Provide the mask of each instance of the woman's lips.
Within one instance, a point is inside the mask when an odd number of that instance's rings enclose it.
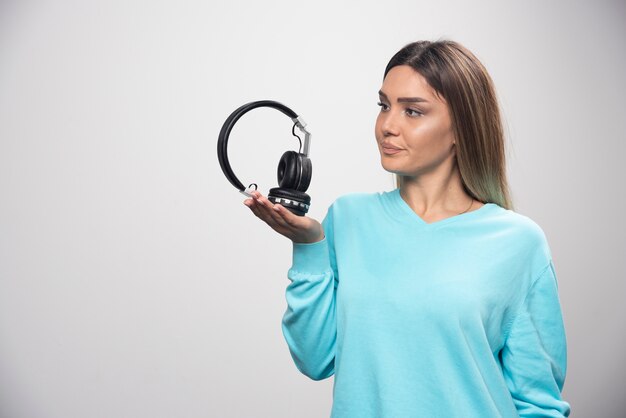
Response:
[[[391,155],[399,153],[402,149],[395,148],[391,148],[385,147],[383,145],[382,149],[384,154]]]

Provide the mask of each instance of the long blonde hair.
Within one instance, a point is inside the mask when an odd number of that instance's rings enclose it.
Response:
[[[391,58],[385,70],[383,80],[391,68],[400,65],[408,65],[425,78],[437,95],[443,96],[449,107],[456,144],[456,157],[462,183],[465,190],[470,196],[484,203],[491,202],[507,209],[514,209],[506,176],[505,150],[504,136],[499,107],[493,82],[484,66],[468,49],[454,41],[444,39],[436,41],[418,41],[406,45]],[[401,185],[402,177],[395,174],[397,188]]]

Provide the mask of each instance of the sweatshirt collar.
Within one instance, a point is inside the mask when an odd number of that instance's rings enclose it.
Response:
[[[424,229],[435,229],[455,222],[464,221],[471,221],[480,218],[500,207],[497,204],[488,202],[479,208],[472,211],[452,216],[433,222],[427,222],[423,219],[405,202],[400,193],[400,188],[397,188],[392,191],[386,192],[382,195],[389,201],[389,207],[392,211],[395,217],[399,217],[404,222],[415,225]]]

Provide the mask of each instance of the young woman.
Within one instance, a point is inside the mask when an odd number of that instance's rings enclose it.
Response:
[[[390,192],[346,194],[333,202],[321,224],[310,217],[296,216],[255,191],[255,198],[243,201],[255,215],[293,242],[293,263],[288,272],[287,307],[281,326],[297,369],[316,381],[334,375],[332,418],[493,417],[568,417],[571,406],[560,397],[566,374],[566,339],[554,266],[546,236],[534,220],[513,211],[506,180],[503,133],[497,99],[490,76],[476,57],[459,43],[443,39],[436,42],[422,41],[409,44],[394,55],[385,70],[379,94],[380,112],[376,121],[375,135],[383,169],[396,174],[397,188]]]

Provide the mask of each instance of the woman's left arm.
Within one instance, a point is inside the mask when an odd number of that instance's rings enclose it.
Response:
[[[567,363],[567,344],[558,291],[558,286],[552,260],[548,264],[534,281],[510,327],[507,338],[500,354],[505,379],[520,417],[569,417],[571,406],[561,398],[561,393],[565,379]]]

